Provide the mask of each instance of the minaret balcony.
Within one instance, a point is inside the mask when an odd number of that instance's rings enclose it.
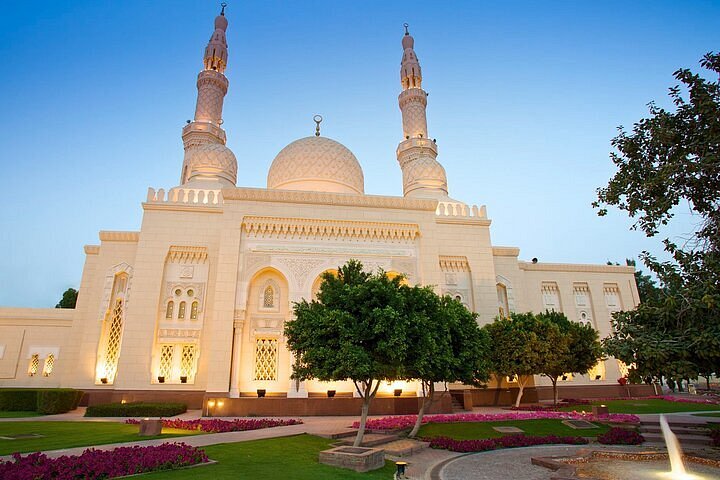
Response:
[[[219,139],[225,144],[226,138],[226,132],[217,124],[212,122],[194,121],[187,124],[183,127],[182,134],[183,138],[196,133],[201,134],[210,135]]]
[[[410,151],[412,151],[417,154],[428,154],[435,158],[438,154],[437,145],[434,140],[422,137],[414,137],[402,141],[398,146],[397,151],[397,155]]]

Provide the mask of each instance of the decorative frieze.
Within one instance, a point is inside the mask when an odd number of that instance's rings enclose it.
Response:
[[[270,238],[279,238],[344,239],[350,239],[364,241],[404,242],[413,242],[420,234],[419,225],[410,223],[368,222],[299,218],[265,217],[247,216],[243,219],[242,228],[246,234],[253,237]]]
[[[208,255],[206,247],[194,246],[171,246],[167,256],[167,261],[171,263],[205,263]],[[192,278],[192,272],[189,277],[183,277],[186,278]]]
[[[467,257],[463,256],[445,256],[441,255],[439,258],[439,264],[442,271],[447,272],[469,272],[470,269]]]
[[[200,338],[200,329],[190,329],[168,328],[160,328],[158,331],[158,341],[163,342],[170,341],[174,342],[186,340],[189,341],[195,341]]]

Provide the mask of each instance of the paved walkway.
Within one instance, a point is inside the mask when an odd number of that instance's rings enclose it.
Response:
[[[550,456],[573,455],[582,450],[588,450],[588,445],[584,446],[542,446],[508,449],[485,452],[463,455],[451,460],[436,472],[428,477],[432,480],[494,480],[501,479],[528,480],[549,480],[553,474],[552,470],[531,464],[531,456]],[[648,447],[626,447],[594,445],[590,446],[594,450],[610,449],[616,451],[620,450],[635,451],[649,451]]]

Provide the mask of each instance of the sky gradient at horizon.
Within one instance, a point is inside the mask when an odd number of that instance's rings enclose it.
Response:
[[[408,21],[423,72],[423,86],[428,92],[428,134],[439,142],[439,160],[447,171],[450,196],[470,204],[487,205],[493,244],[521,247],[520,259],[575,263],[622,262],[643,250],[662,255],[661,240],[628,230],[632,221],[617,210],[600,219],[591,207],[596,188],[605,184],[614,171],[609,155],[618,124],[628,127],[647,114],[648,101],[668,105],[667,89],[676,83],[671,73],[682,66],[698,71],[698,59],[720,46],[719,2],[442,2],[230,2],[227,8],[230,88],[223,113],[228,145],[238,158],[238,186],[265,188],[267,171],[275,155],[292,140],[314,134],[313,114],[323,114],[322,133],[352,149],[364,169],[366,194],[402,195],[402,178],[394,153],[403,132],[397,102],[403,23]],[[84,259],[83,244],[98,244],[98,230],[139,230],[147,187],[170,188],[178,184],[183,155],[180,129],[194,113],[197,74],[220,2],[180,0],[105,2],[40,0],[30,4],[8,3],[0,20],[0,145],[0,162],[6,183],[0,191],[0,247],[7,257],[0,271],[0,306],[53,307],[67,287],[79,287]],[[693,217],[682,206],[668,234],[680,237],[693,229]]]

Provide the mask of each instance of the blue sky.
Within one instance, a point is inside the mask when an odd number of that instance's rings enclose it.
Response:
[[[264,187],[271,159],[290,141],[313,133],[312,115],[323,114],[323,134],[342,142],[355,153],[364,169],[367,194],[402,195],[401,173],[394,154],[402,133],[397,101],[403,22],[409,22],[424,75],[423,87],[429,92],[428,123],[430,136],[437,139],[452,198],[488,206],[493,244],[521,247],[521,258],[552,262],[602,263],[632,257],[644,250],[661,253],[661,242],[628,230],[631,222],[619,211],[600,219],[590,206],[597,187],[604,185],[614,171],[608,156],[617,125],[630,126],[646,114],[649,100],[667,104],[667,88],[675,83],[671,73],[679,67],[696,68],[701,55],[720,46],[719,2],[452,2],[228,1],[229,87],[224,116],[229,146],[238,157],[238,186]],[[0,247],[5,255],[0,274],[0,306],[54,306],[66,288],[79,285],[84,260],[83,245],[98,243],[97,230],[139,230],[147,186],[170,188],[178,183],[183,155],[180,131],[194,111],[196,77],[218,7],[217,2],[172,0],[136,1],[43,1],[5,3],[0,21],[0,164],[5,182],[0,191]],[[669,234],[678,236],[692,230],[693,218],[681,207]]]

